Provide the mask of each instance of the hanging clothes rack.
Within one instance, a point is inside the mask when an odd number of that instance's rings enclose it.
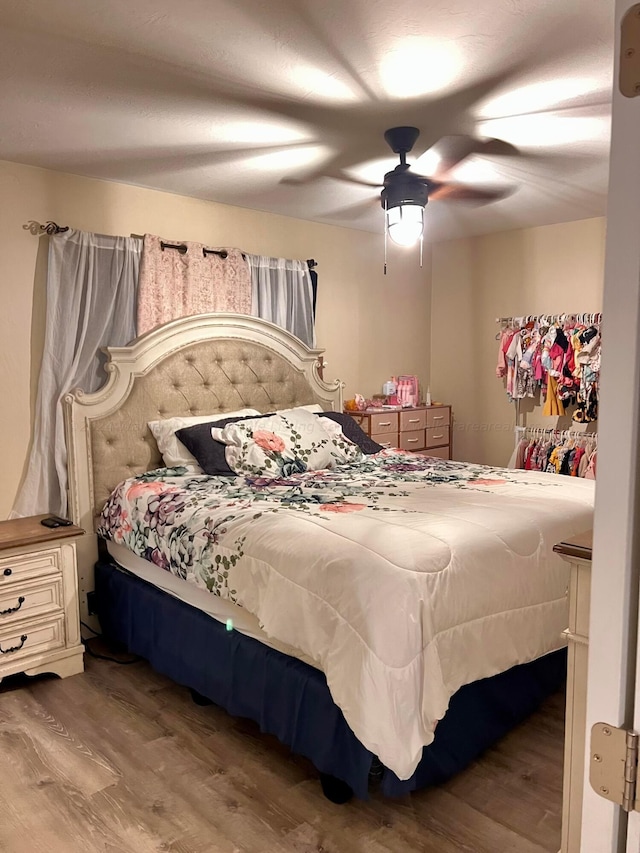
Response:
[[[595,479],[597,461],[598,439],[598,432],[592,432],[533,426],[515,426],[515,445],[508,467]]]
[[[502,326],[496,337],[499,342],[496,376],[504,378],[508,399],[516,404],[516,424],[521,424],[521,399],[534,398],[544,404],[543,415],[553,417],[565,415],[567,406],[577,406],[572,415],[573,422],[582,424],[596,421],[597,415],[602,314],[598,311],[497,317],[495,321]]]

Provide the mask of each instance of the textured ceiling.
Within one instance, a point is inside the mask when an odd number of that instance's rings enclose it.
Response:
[[[0,158],[140,185],[301,218],[379,231],[383,212],[374,202],[378,191],[345,181],[348,176],[377,182],[397,161],[383,142],[383,130],[397,124],[415,124],[422,132],[410,160],[422,171],[429,171],[429,147],[445,134],[465,133],[501,138],[519,147],[522,157],[469,157],[452,172],[451,179],[479,186],[498,183],[517,188],[507,199],[480,207],[461,202],[435,201],[427,207],[427,232],[433,239],[603,215],[607,181],[613,41],[613,0],[201,0],[47,0],[0,0]]]

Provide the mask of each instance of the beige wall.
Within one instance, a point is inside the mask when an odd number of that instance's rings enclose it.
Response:
[[[95,180],[0,161],[0,394],[0,439],[3,449],[0,519],[7,517],[26,464],[44,330],[46,258],[46,242],[21,229],[27,219],[52,220],[83,230],[112,234],[155,233],[171,239],[186,239],[214,245],[236,246],[254,253],[317,260],[320,283],[317,318],[317,344],[326,348],[328,378],[341,377],[346,383],[346,394],[378,392],[384,380],[394,373],[416,373],[424,380],[428,377],[429,341],[429,258],[421,271],[416,252],[391,251],[388,276],[382,274],[382,235],[340,228],[109,182]]]
[[[593,312],[601,310],[604,261],[605,219],[599,218],[444,242],[432,247],[432,350],[430,383],[433,397],[452,404],[456,423],[454,434],[454,458],[498,465],[506,465],[513,449],[514,404],[509,404],[502,382],[495,375],[497,356],[497,317],[544,313]],[[540,406],[534,407],[527,402],[525,406],[527,423],[554,427],[570,425],[570,421],[542,417]]]

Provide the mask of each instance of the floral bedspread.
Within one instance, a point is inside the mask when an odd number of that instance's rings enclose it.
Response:
[[[566,620],[567,567],[551,550],[556,541],[591,528],[594,494],[592,481],[453,462],[388,450],[352,465],[270,479],[255,477],[212,477],[190,474],[184,469],[160,469],[120,483],[104,507],[98,532],[183,579],[236,602],[255,614],[268,634],[308,655],[324,670],[333,697],[359,740],[402,778],[409,778],[458,687],[557,649]]]

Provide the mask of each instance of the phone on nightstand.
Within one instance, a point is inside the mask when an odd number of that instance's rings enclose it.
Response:
[[[51,516],[46,518],[42,519],[40,523],[44,526],[50,528],[55,528],[67,526],[71,526],[73,523],[72,521],[55,516]]]

